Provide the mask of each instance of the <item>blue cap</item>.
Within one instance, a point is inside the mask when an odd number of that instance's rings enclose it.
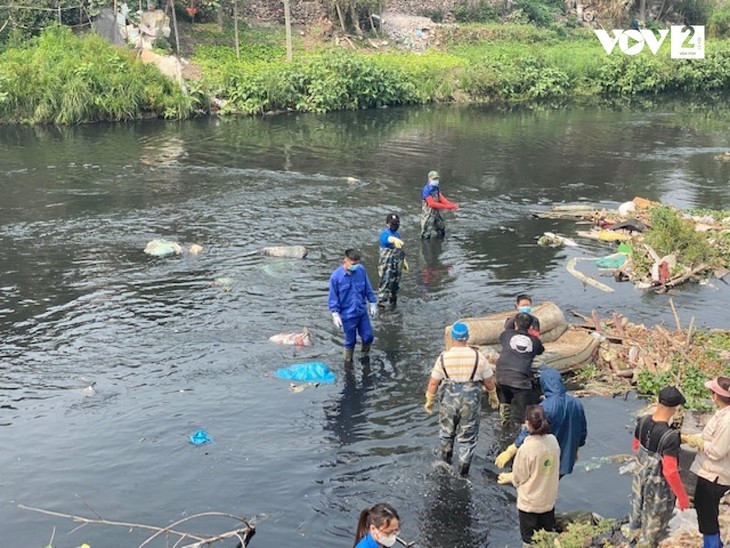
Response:
[[[469,337],[469,331],[468,327],[465,323],[459,322],[452,325],[452,338],[457,341],[467,341]]]

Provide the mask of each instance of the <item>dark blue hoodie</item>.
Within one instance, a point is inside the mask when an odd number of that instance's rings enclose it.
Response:
[[[578,448],[584,445],[587,437],[587,425],[583,406],[577,398],[567,394],[560,374],[556,369],[546,368],[540,372],[540,384],[545,398],[540,404],[544,411],[552,433],[557,438],[561,451],[559,472],[561,476],[572,473]],[[515,441],[515,445],[519,447],[528,435],[527,427],[523,427]]]

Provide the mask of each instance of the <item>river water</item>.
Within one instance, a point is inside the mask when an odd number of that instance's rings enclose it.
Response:
[[[557,302],[564,310],[622,312],[638,323],[673,322],[666,295],[643,293],[624,283],[611,295],[583,285],[564,270],[568,257],[609,254],[611,246],[586,242],[576,249],[539,248],[534,241],[546,229],[570,235],[577,229],[571,222],[532,219],[528,212],[558,203],[590,202],[612,207],[637,195],[683,207],[730,208],[730,165],[713,159],[730,148],[727,113],[713,104],[673,102],[651,108],[501,112],[473,107],[420,108],[230,120],[207,119],[177,123],[152,122],[67,128],[0,128],[0,524],[4,548],[45,546],[54,531],[58,548],[89,542],[93,548],[138,546],[149,534],[121,527],[90,525],[75,531],[73,522],[18,508],[20,504],[88,517],[163,526],[198,512],[221,511],[256,519],[258,532],[251,545],[258,548],[350,546],[359,510],[382,500],[394,504],[403,519],[403,537],[432,548],[519,546],[513,489],[497,486],[485,467],[510,439],[491,411],[483,416],[478,453],[468,482],[436,467],[437,423],[421,409],[429,370],[442,345],[443,327],[459,318],[509,309],[518,291]],[[399,309],[376,318],[373,363],[346,371],[341,364],[340,340],[326,307],[327,280],[347,246],[361,247],[372,282],[376,283],[377,237],[388,212],[399,212],[412,271],[403,278]],[[608,463],[598,470],[583,466],[562,481],[558,511],[587,508],[615,518],[628,512],[629,479]],[[630,451],[631,412],[641,404],[631,398],[585,398],[590,435],[581,460]],[[725,284],[687,286],[672,296],[686,325],[693,316],[699,326],[727,326],[730,292]],[[420,244],[418,222],[421,188],[428,170],[440,170],[443,192],[462,208],[447,215],[447,240]],[[325,361],[336,374],[338,382],[296,392],[272,374],[277,368],[303,361]],[[146,243],[157,237],[205,245],[203,255],[157,260],[142,253]],[[311,254],[301,261],[244,256],[248,251],[277,244],[307,246]],[[271,334],[309,327],[317,343],[309,349],[268,343]],[[199,519],[188,530],[211,534],[234,528],[231,521]],[[186,437],[202,427],[215,442],[195,448]],[[219,276],[233,279],[230,293],[210,285]]]

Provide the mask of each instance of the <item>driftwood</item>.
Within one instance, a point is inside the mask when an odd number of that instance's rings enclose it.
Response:
[[[579,260],[593,260],[589,258],[583,258],[573,257],[567,262],[566,268],[570,274],[586,284],[606,292],[613,292],[614,289],[580,272],[576,269],[576,265]]]
[[[255,533],[255,528],[244,519],[235,515],[219,512],[205,512],[186,517],[166,527],[160,527],[134,523],[121,522],[100,518],[94,519],[27,506],[19,503],[19,508],[33,511],[52,516],[67,518],[82,525],[93,524],[119,526],[131,529],[139,529],[153,531],[155,532],[138,546],[143,548],[160,535],[172,535],[180,537],[172,547],[189,548],[202,548],[216,542],[228,539],[237,539],[241,547],[245,548]],[[241,523],[244,526],[216,535],[207,537],[173,529],[184,523],[197,518],[211,516],[226,517]],[[180,545],[185,540],[194,540],[192,544]]]

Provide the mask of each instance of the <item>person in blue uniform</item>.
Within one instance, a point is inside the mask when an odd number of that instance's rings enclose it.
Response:
[[[428,174],[428,180],[422,191],[421,233],[421,239],[430,239],[433,232],[435,231],[437,237],[442,238],[445,236],[445,223],[441,211],[446,209],[457,210],[458,205],[449,201],[440,189],[440,179],[438,171],[430,171]]]
[[[352,363],[356,339],[359,334],[362,343],[361,352],[363,360],[368,359],[370,350],[374,337],[369,317],[374,317],[377,312],[376,297],[374,293],[364,266],[360,264],[361,256],[357,250],[350,248],[345,251],[342,265],[333,272],[330,278],[328,304],[335,326],[344,332],[344,360],[348,363]],[[369,302],[369,309],[365,306]]]
[[[398,214],[392,213],[386,216],[387,228],[381,232],[378,270],[380,278],[378,296],[378,305],[383,307],[389,302],[392,306],[396,305],[402,271],[407,268],[405,257],[404,243],[399,234],[400,220]]]
[[[386,503],[380,503],[370,508],[366,508],[360,513],[353,548],[372,548],[391,547],[397,542],[397,536],[400,531],[400,519],[396,510],[390,505]]]

